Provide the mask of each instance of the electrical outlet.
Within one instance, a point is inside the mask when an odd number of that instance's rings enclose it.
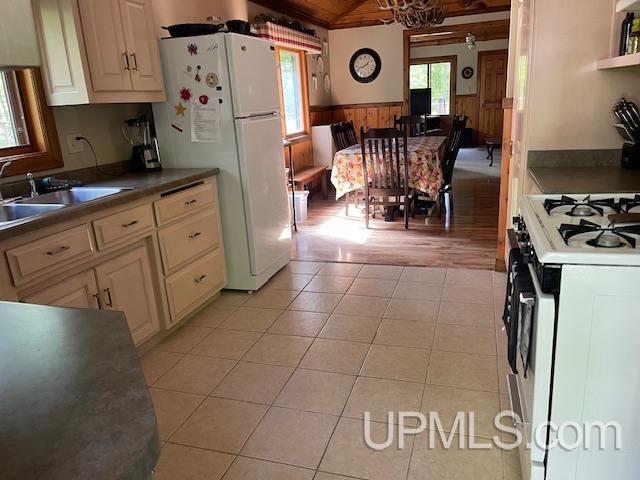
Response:
[[[77,137],[81,136],[80,132],[66,135],[67,146],[69,153],[79,153],[84,151],[84,144],[82,140],[76,140]]]

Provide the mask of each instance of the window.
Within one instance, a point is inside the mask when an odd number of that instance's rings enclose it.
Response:
[[[8,161],[13,161],[7,172],[11,175],[54,168],[63,166],[61,153],[51,109],[46,104],[39,69],[21,69],[19,70],[8,70],[0,72],[0,165]]]
[[[451,111],[452,95],[454,91],[454,78],[452,77],[453,65],[453,61],[449,60],[445,61],[433,61],[426,60],[410,65],[410,88],[431,88],[431,111],[432,115],[449,115]]]
[[[298,135],[307,132],[306,123],[306,66],[303,52],[279,48],[278,50],[281,86],[281,98],[284,130],[287,137]]]

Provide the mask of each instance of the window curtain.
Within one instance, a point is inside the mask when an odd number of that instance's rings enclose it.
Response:
[[[317,37],[286,27],[268,22],[258,28],[258,35],[263,38],[269,39],[278,45],[284,47],[302,50],[310,54],[322,54],[322,48],[321,40]]]

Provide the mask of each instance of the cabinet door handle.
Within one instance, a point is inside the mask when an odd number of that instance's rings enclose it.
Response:
[[[134,220],[126,224],[122,224],[123,229],[124,228],[128,228],[135,225],[139,223],[137,220]]]
[[[189,236],[190,239],[194,239],[201,235],[203,233],[201,232],[193,232],[195,233],[191,233]]]
[[[133,61],[133,65],[132,70],[137,71],[138,69],[137,58],[135,53],[134,52],[131,56]]]
[[[107,304],[104,306],[109,307],[113,307],[113,304],[110,290],[111,289],[107,288],[103,290],[106,294],[107,296]]]
[[[102,309],[102,307],[100,297],[98,293],[93,294],[91,295],[95,298],[97,305],[98,309]]]
[[[46,252],[46,254],[50,256],[54,256],[70,249],[71,247],[68,245],[62,245]]]
[[[125,52],[121,55],[124,57],[124,69],[128,71],[130,68],[129,60],[127,52]]]
[[[197,202],[197,200],[195,199],[185,200],[185,205],[191,205]]]
[[[202,282],[206,277],[207,275],[205,274],[203,274],[194,280],[196,284],[198,284]]]

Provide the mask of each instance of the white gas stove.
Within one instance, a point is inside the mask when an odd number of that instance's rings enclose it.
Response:
[[[516,371],[509,375],[509,393],[513,409],[519,418],[516,427],[528,443],[519,447],[524,480],[565,480],[640,479],[640,417],[636,414],[640,400],[640,286],[640,222],[628,214],[640,214],[640,194],[566,195],[525,196],[521,203],[521,218],[516,223],[517,243],[510,234],[511,245],[521,256],[510,271],[510,278],[530,277],[532,286],[524,294],[508,296],[517,311],[531,312],[530,330],[521,330],[508,346],[517,345]],[[585,432],[595,422],[613,422],[620,427],[621,447],[616,448],[611,429],[603,435],[608,441],[604,448],[598,448],[598,436],[595,431]],[[582,442],[576,439],[575,427],[584,428]],[[525,356],[520,349],[523,337],[530,346]],[[561,448],[553,444],[567,445],[577,443],[577,448]],[[591,448],[584,447],[587,436],[591,442]],[[541,428],[543,433],[536,442],[535,435]]]
[[[640,198],[640,194],[586,195],[549,195],[529,196],[524,198],[521,206],[523,218],[540,262],[544,264],[620,265],[640,265]],[[627,219],[622,222],[610,216],[630,213],[639,214],[639,221],[631,221]],[[612,218],[619,221],[612,224]]]

